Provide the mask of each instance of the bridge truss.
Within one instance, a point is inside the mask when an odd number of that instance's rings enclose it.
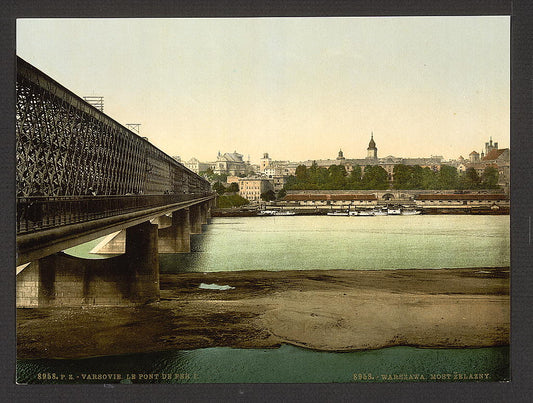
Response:
[[[152,194],[189,194],[210,192],[210,187],[208,182],[145,140],[100,111],[22,59],[17,58],[16,145],[16,163],[17,197],[64,196],[78,196],[93,193],[101,195]]]

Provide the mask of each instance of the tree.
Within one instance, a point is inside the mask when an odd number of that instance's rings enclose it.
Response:
[[[206,176],[209,180],[213,182],[215,181],[226,182],[227,180],[227,174],[215,174],[212,168],[209,168],[205,171],[200,171],[199,174],[202,175]]]
[[[270,189],[270,190],[261,194],[261,199],[264,201],[272,201],[276,199],[276,197],[274,191]]]
[[[399,164],[394,166],[394,183],[393,185],[395,189],[410,189],[411,174],[411,170],[409,166],[403,164]]]
[[[345,178],[347,174],[344,165],[331,165],[328,169],[327,189],[344,189],[346,184],[346,180]]]
[[[460,179],[461,187],[465,189],[476,189],[480,188],[481,180],[477,172],[474,168],[470,167],[471,168],[467,168],[465,172]]]
[[[226,192],[229,193],[235,193],[239,192],[239,187],[237,182],[233,182],[226,188]]]
[[[299,183],[304,183],[308,182],[308,176],[307,169],[305,165],[300,165],[296,168],[295,173],[296,179],[297,179]]]
[[[349,176],[347,176],[346,181],[346,188],[349,189],[356,190],[354,189],[359,189],[361,188],[361,184],[362,172],[361,167],[358,165],[354,165],[356,166],[353,166],[352,170]]]
[[[424,189],[437,189],[438,187],[438,183],[437,173],[428,167],[426,167],[422,169],[421,177],[422,175],[421,182],[421,188]]]
[[[320,183],[319,172],[320,169],[317,164],[315,160],[306,172],[307,177],[307,181],[311,184],[317,185]]]
[[[458,182],[458,177],[457,168],[445,165],[442,165],[440,169],[439,173],[437,177],[437,185],[438,189],[453,189],[457,188]]]
[[[499,172],[498,171],[495,167],[487,166],[481,176],[482,186],[483,188],[490,189],[498,189]]]
[[[412,168],[410,184],[410,188],[413,189],[421,189],[422,187],[423,180],[424,176],[424,172],[422,167],[418,165],[415,165],[410,168]]]
[[[424,177],[424,172],[423,168],[418,165],[408,166],[403,164],[399,164],[394,167],[394,188],[399,189],[421,189],[423,185]]]
[[[296,189],[296,185],[298,184],[298,180],[297,179],[294,175],[289,175],[291,176],[287,177],[285,184],[285,189],[290,190]]]
[[[283,187],[282,189],[278,191],[277,198],[278,199],[283,199],[286,195],[287,193],[285,189]]]
[[[385,169],[378,165],[365,166],[364,175],[362,179],[362,184],[364,189],[387,189],[389,185],[388,182],[388,175]]]
[[[219,195],[223,195],[225,193],[226,189],[221,183],[222,182],[217,181],[212,187]]]
[[[225,195],[223,196],[219,196],[217,199],[217,207],[221,208],[225,208],[238,207],[249,204],[251,202],[250,201],[238,195]]]

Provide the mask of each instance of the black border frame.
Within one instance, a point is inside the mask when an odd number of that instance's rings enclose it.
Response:
[[[184,400],[189,401],[349,401],[353,400],[374,401],[529,401],[532,392],[531,373],[532,352],[529,316],[533,302],[533,277],[527,272],[533,257],[532,201],[530,197],[533,172],[531,165],[532,146],[533,40],[531,17],[533,13],[533,3],[529,0],[264,0],[186,0],[113,0],[40,0],[8,0],[3,2],[0,14],[0,43],[2,55],[0,59],[0,131],[2,146],[0,150],[0,193],[3,204],[0,214],[2,289],[0,296],[3,341],[0,357],[2,395],[6,401],[127,401],[131,402]],[[356,16],[404,16],[408,15],[511,15],[511,263],[512,317],[511,350],[511,381],[499,383],[412,383],[390,384],[231,384],[159,385],[15,385],[15,278],[12,273],[15,266],[15,138],[14,134],[15,66],[15,32],[16,18],[60,18],[193,17]]]

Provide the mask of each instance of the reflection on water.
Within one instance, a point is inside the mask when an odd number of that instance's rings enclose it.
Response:
[[[213,348],[185,351],[175,351],[95,358],[79,360],[23,360],[18,363],[18,383],[66,383],[70,374],[73,379],[67,383],[270,383],[341,382],[367,381],[372,382],[393,381],[396,374],[396,381],[409,381],[409,376],[418,376],[421,381],[458,381],[475,374],[485,374],[481,380],[490,381],[509,379],[508,361],[509,357],[509,347],[473,349],[418,349],[410,347],[396,347],[378,350],[342,353],[312,351],[284,344],[280,349],[247,349]],[[82,379],[86,374],[110,374],[109,379]],[[38,374],[56,374],[57,380],[39,381]],[[62,382],[60,374],[66,375]]]

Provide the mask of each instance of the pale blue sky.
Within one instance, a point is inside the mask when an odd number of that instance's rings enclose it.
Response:
[[[104,96],[105,112],[121,123],[141,123],[141,134],[170,155],[179,155],[185,160],[196,157],[203,161],[214,160],[218,151],[229,152],[236,150],[256,161],[267,151],[273,159],[296,160],[335,158],[340,147],[347,158],[365,158],[370,134],[373,130],[379,156],[416,156],[443,155],[447,158],[467,157],[472,150],[480,151],[490,135],[504,147],[509,147],[510,45],[510,18],[490,16],[485,17],[285,18],[213,19],[23,19],[17,21],[17,54],[77,94]]]

